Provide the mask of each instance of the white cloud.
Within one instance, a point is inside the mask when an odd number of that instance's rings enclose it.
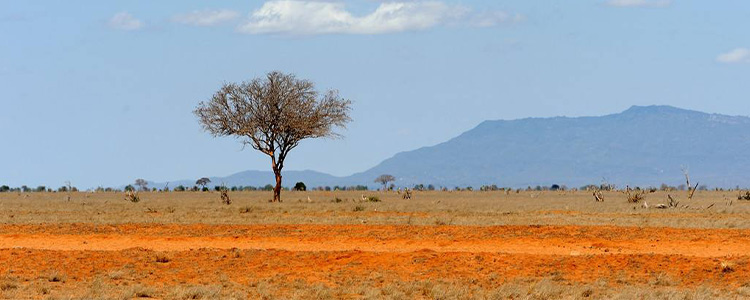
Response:
[[[672,0],[608,0],[606,3],[607,5],[617,7],[666,7],[672,5]]]
[[[750,63],[750,49],[746,48],[737,48],[727,53],[723,53],[717,56],[716,61],[722,63]]]
[[[144,22],[137,19],[128,12],[121,12],[116,14],[108,21],[108,25],[112,28],[120,30],[124,30],[128,31],[140,29],[144,27]]]
[[[474,23],[479,26],[491,26],[503,22],[508,22],[521,17],[499,12],[482,16],[472,16],[469,8],[458,5],[450,5],[437,1],[387,2],[382,3],[372,12],[363,16],[355,16],[347,10],[344,3],[338,2],[316,1],[276,0],[265,2],[262,7],[252,12],[248,20],[237,28],[239,32],[251,34],[282,34],[303,35],[326,34],[378,34],[428,29],[440,25],[465,22]],[[477,18],[476,22],[472,22],[472,18]]]
[[[173,22],[196,26],[212,26],[231,21],[239,17],[239,13],[231,10],[204,10],[200,11],[192,11],[194,12],[174,16],[172,19]]]

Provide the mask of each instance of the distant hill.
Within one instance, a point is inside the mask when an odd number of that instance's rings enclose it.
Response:
[[[750,118],[710,114],[665,106],[635,106],[621,113],[598,117],[565,117],[486,121],[459,136],[440,144],[400,153],[363,172],[346,177],[338,177],[311,171],[289,171],[284,174],[285,185],[292,185],[297,181],[304,181],[308,186],[361,184],[378,187],[371,181],[380,174],[391,174],[397,178],[397,186],[411,186],[418,183],[449,187],[491,184],[507,187],[519,187],[558,184],[574,187],[606,181],[618,185],[657,186],[662,183],[676,185],[684,182],[681,166],[688,167],[693,181],[712,186],[732,187],[736,185],[750,186]],[[215,183],[224,182],[228,185],[264,185],[274,181],[270,172],[249,171],[211,180]]]
[[[683,182],[681,166],[688,167],[693,180],[712,186],[750,185],[750,118],[710,114],[664,106],[635,106],[621,113],[599,117],[578,117],[532,118],[509,121],[487,121],[453,139],[437,145],[398,154],[369,170],[352,176],[362,181],[382,173],[389,173],[397,177],[401,184],[430,183],[452,187],[457,186],[492,184],[516,187],[540,185],[563,184],[575,187],[591,183],[596,185],[606,179],[609,183],[645,186],[663,183],[678,184]]]

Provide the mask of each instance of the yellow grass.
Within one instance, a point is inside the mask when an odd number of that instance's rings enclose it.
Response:
[[[415,192],[412,200],[403,200],[397,192],[320,191],[308,192],[286,192],[282,194],[283,203],[268,203],[271,192],[230,192],[232,205],[223,205],[218,192],[139,192],[141,201],[137,203],[126,201],[124,193],[72,193],[69,202],[67,193],[0,193],[0,222],[12,224],[56,223],[82,223],[105,224],[135,223],[184,224],[202,223],[211,224],[363,224],[460,225],[603,225],[696,228],[750,228],[750,201],[737,201],[737,192],[698,191],[692,200],[686,200],[687,192],[659,192],[647,194],[645,200],[651,208],[646,209],[640,204],[627,203],[626,195],[619,192],[604,192],[605,202],[595,202],[591,192],[506,192]],[[680,209],[655,209],[654,205],[668,203],[667,193],[680,202]],[[377,196],[382,202],[362,201],[363,196]]]

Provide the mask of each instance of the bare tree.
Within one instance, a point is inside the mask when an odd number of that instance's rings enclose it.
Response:
[[[294,75],[277,72],[270,72],[264,77],[241,83],[225,83],[208,102],[200,102],[194,112],[205,130],[215,136],[233,136],[241,139],[243,143],[269,156],[276,181],[273,202],[281,202],[280,196],[282,179],[281,172],[288,153],[297,146],[302,139],[327,137],[332,138],[340,137],[333,129],[343,128],[352,120],[349,116],[351,101],[341,98],[336,90],[330,90],[323,94],[319,93],[311,81],[299,79]]]
[[[688,200],[692,200],[693,197],[695,192],[698,187],[699,182],[694,186],[695,187],[691,186],[689,171],[688,167],[682,166],[682,171],[686,179],[687,188],[688,194]]]
[[[689,189],[691,187],[689,171],[689,168],[685,166],[681,166],[681,169],[686,180],[686,185]]]
[[[205,189],[207,184],[211,182],[212,181],[208,178],[205,177],[201,178],[196,181],[196,185],[199,185],[203,188],[201,189]]]
[[[138,186],[141,191],[147,191],[148,189],[148,183],[146,180],[142,179],[136,179],[135,181],[135,185]]]
[[[383,191],[385,191],[387,190],[387,186],[389,182],[393,182],[397,179],[393,176],[388,174],[384,174],[377,177],[374,182],[379,183],[383,185]]]

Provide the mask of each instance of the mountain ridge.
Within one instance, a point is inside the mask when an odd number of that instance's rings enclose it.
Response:
[[[396,185],[432,184],[449,188],[495,184],[499,186],[517,187],[558,184],[577,186],[607,182],[621,185],[654,186],[663,183],[676,185],[683,182],[682,166],[690,168],[693,179],[712,186],[731,187],[750,183],[750,175],[740,167],[750,162],[750,118],[708,113],[663,105],[633,106],[622,112],[602,116],[527,118],[511,120],[487,120],[449,140],[433,145],[397,153],[368,170],[341,177],[310,170],[283,172],[285,186],[293,186],[296,181],[305,182],[308,187],[366,185],[375,188],[374,178],[381,174],[396,175]],[[242,171],[226,177],[211,178],[213,184],[261,186],[274,183],[271,171]]]

